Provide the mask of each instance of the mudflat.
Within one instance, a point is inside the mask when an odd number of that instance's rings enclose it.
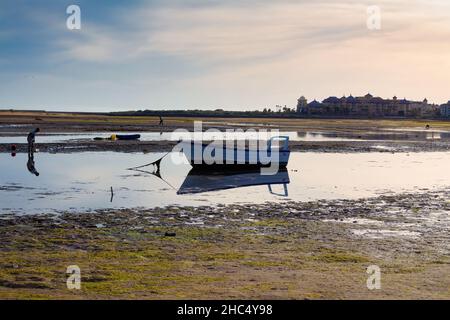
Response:
[[[194,122],[201,121],[203,130],[214,129],[224,131],[228,129],[252,130],[274,130],[296,132],[300,135],[312,132],[316,132],[332,137],[344,138],[342,142],[338,139],[321,141],[291,141],[290,145],[293,151],[342,152],[406,152],[429,151],[450,151],[450,121],[438,120],[408,120],[404,119],[388,120],[340,119],[253,118],[220,118],[168,117],[164,118],[164,126],[159,126],[159,117],[117,116],[86,114],[5,111],[0,111],[0,137],[25,136],[30,129],[38,126],[41,130],[41,135],[60,133],[84,133],[95,132],[118,133],[172,132],[177,129],[194,130]],[[126,152],[137,152],[168,151],[172,149],[176,142],[164,140],[156,141],[95,141],[91,139],[82,139],[60,143],[40,143],[37,138],[38,149],[45,152],[115,151]],[[0,143],[0,152],[10,152],[10,143]],[[16,152],[26,152],[27,148],[25,143],[18,143]],[[427,125],[431,128],[425,129]]]
[[[370,198],[309,201],[285,201],[254,204],[202,205],[194,207],[177,205],[161,207],[133,207],[90,210],[75,208],[69,211],[16,212],[7,209],[0,211],[0,298],[9,299],[308,299],[450,299],[450,235],[450,189],[444,187],[428,189],[418,186],[414,192],[387,192]],[[6,142],[0,143],[0,156],[9,157],[11,145],[8,139],[25,136],[29,129],[38,126],[42,129],[36,145],[40,152],[65,153],[93,151],[140,152],[169,151],[177,141],[96,141],[82,138],[63,142],[39,142],[46,134],[88,132],[168,132],[181,128],[192,130],[194,121],[201,120],[204,128],[276,129],[297,132],[300,138],[309,132],[318,132],[331,139],[320,141],[290,141],[292,151],[355,153],[362,152],[420,152],[449,151],[450,122],[412,120],[268,119],[166,118],[163,128],[159,126],[159,117],[114,117],[100,115],[0,112],[0,137]],[[81,273],[81,290],[67,289],[67,266],[79,266]],[[381,289],[369,290],[367,268],[377,265],[381,272]],[[0,192],[15,192],[21,185],[0,186]],[[16,143],[17,152],[27,152],[26,143]],[[43,197],[52,190],[44,190]]]
[[[137,299],[342,299],[450,299],[449,218],[449,189],[410,194],[389,195],[357,200],[339,200],[297,203],[265,204],[252,206],[184,207],[173,206],[151,209],[98,210],[94,212],[27,215],[20,216],[5,214],[0,215],[0,239],[3,245],[0,251],[0,298],[23,299],[109,299],[114,298]],[[68,290],[66,286],[66,268],[70,265],[78,265],[81,271],[81,290]],[[382,273],[380,290],[369,290],[366,283],[368,278],[367,267],[377,265]]]
[[[450,130],[450,121],[442,120],[414,119],[388,119],[384,120],[376,119],[336,119],[280,118],[226,118],[204,117],[164,117],[164,127],[169,130],[175,128],[192,128],[194,121],[205,121],[206,128],[218,126],[238,127],[250,124],[253,128],[270,126],[281,130],[290,129],[296,129],[319,130],[323,129],[334,130],[361,130],[411,128],[425,128],[428,123],[432,129]],[[17,125],[39,125],[49,131],[71,131],[75,130],[96,131],[103,128],[107,130],[116,129],[127,130],[160,131],[159,117],[135,116],[120,116],[74,113],[40,112],[28,112],[0,110],[0,125],[12,124]]]

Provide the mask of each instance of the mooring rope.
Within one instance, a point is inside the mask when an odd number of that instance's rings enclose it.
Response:
[[[134,170],[143,168],[148,166],[155,165],[159,168],[159,164],[163,158],[167,156],[170,152],[168,152],[165,154],[160,158],[148,164],[142,165],[143,166],[134,167],[126,169],[127,170]]]
[[[129,170],[136,171],[150,174],[151,175],[155,176],[160,179],[168,185],[175,190],[177,189],[173,186],[161,176],[160,169],[160,164],[163,158],[167,156],[170,152],[167,152],[167,153],[158,159],[148,164],[136,167],[126,169]],[[145,167],[152,166],[150,165],[156,166],[156,170],[153,172],[142,170],[140,169]]]

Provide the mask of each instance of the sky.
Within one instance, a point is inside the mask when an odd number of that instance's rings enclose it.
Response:
[[[301,94],[309,100],[321,100],[329,96],[364,95],[369,92],[374,95],[389,98],[394,96],[416,100],[427,98],[430,102],[442,104],[450,99],[450,0],[346,0],[183,0],[78,0],[1,0],[0,5],[0,109],[37,109],[71,111],[108,111],[150,109],[202,109],[253,110],[280,105],[294,107]],[[81,11],[81,29],[68,30],[66,22],[70,15],[65,12],[69,5],[78,5]],[[367,11],[370,5],[380,9],[380,28],[368,28],[367,20],[373,21],[375,11]]]

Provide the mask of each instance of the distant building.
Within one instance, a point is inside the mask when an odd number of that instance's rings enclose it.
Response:
[[[440,106],[440,113],[442,117],[450,117],[450,99],[447,103]]]
[[[304,113],[311,114],[320,114],[323,112],[322,105],[323,107],[322,103],[321,103],[316,100],[314,100],[308,104],[306,109]]]
[[[305,106],[305,101],[300,97],[297,112],[305,114],[339,115],[358,116],[377,116],[382,117],[386,116],[403,117],[433,117],[439,115],[439,107],[428,103],[427,98],[419,102],[415,101],[411,101],[404,99],[399,99],[395,96],[391,99],[384,99],[379,97],[375,97],[369,93],[362,97],[344,96],[340,98],[334,96],[326,98],[321,103],[315,100]],[[300,109],[300,98],[302,103]]]

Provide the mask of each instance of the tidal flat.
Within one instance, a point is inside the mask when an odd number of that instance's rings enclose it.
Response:
[[[129,116],[117,116],[73,113],[0,111],[0,153],[9,153],[12,142],[16,144],[17,152],[27,152],[25,136],[33,127],[41,127],[40,138],[36,139],[40,152],[63,153],[94,151],[139,152],[163,152],[170,151],[176,143],[171,137],[171,133],[176,130],[194,131],[195,123],[201,122],[203,131],[211,129],[223,131],[228,130],[278,130],[284,134],[289,133],[291,140],[290,146],[292,151],[309,152],[340,152],[344,153],[367,152],[443,152],[450,150],[450,121],[422,119],[355,119],[281,118],[212,118],[190,117],[165,117],[164,126],[159,126],[159,117]],[[140,133],[144,138],[140,141],[94,141],[91,137],[100,136],[105,138],[114,133]]]
[[[176,141],[163,139],[164,134],[179,128],[192,129],[195,118],[167,118],[160,138],[157,117],[117,117],[67,114],[0,112],[0,241],[0,299],[450,299],[450,195],[447,160],[450,147],[450,122],[421,120],[270,119],[206,119],[204,128],[274,128],[294,134],[291,144],[293,154],[288,170],[289,180],[289,197],[283,198],[268,193],[267,186],[247,187],[222,192],[178,196],[177,189],[189,173],[173,168],[162,168],[163,176],[168,179],[170,186],[150,175],[125,169],[153,161],[162,152],[170,151]],[[41,128],[34,160],[41,176],[35,177],[27,171],[25,136],[28,131],[37,126]],[[119,132],[143,132],[143,141],[93,141],[91,137]],[[66,268],[76,265],[81,270],[81,290],[68,290]],[[375,265],[381,269],[381,289],[369,290],[367,268]],[[11,155],[11,144],[15,144],[17,154]]]
[[[303,202],[269,203],[249,206],[229,205],[191,207],[171,206],[148,209],[113,209],[74,213],[18,215],[5,213],[0,216],[0,298],[7,299],[237,299],[376,299],[450,299],[450,214],[450,189],[373,197],[356,200],[338,200]],[[71,265],[78,265],[81,271],[81,290],[68,290],[66,268]],[[381,290],[368,290],[366,270],[372,264],[381,268]]]

